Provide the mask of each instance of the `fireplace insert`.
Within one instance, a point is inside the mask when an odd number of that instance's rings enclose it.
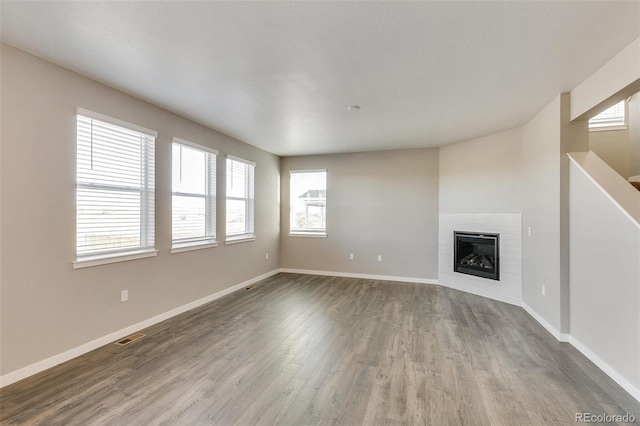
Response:
[[[462,232],[454,231],[454,271],[457,272],[495,280],[499,280],[499,234]]]

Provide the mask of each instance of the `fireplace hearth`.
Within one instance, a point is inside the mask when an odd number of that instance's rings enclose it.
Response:
[[[467,274],[494,280],[499,280],[499,234],[484,233],[462,232],[454,231],[454,271],[460,273]]]

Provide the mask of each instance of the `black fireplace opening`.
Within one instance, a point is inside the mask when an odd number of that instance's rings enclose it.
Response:
[[[499,280],[499,234],[462,232],[454,231],[454,271],[457,272],[495,280]]]

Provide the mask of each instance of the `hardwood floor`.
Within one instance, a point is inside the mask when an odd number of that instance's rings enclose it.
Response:
[[[558,343],[521,308],[433,285],[288,274],[278,274],[250,290],[243,290],[141,331],[147,336],[126,346],[109,345],[0,390],[1,424],[86,425],[255,425],[406,425],[536,425],[575,424],[575,412],[631,414],[640,420],[640,405],[570,345]]]

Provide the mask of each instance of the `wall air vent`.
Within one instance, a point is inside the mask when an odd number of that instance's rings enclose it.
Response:
[[[123,346],[140,339],[146,335],[141,333],[140,333],[137,333],[130,335],[115,343],[115,344],[119,346]]]

